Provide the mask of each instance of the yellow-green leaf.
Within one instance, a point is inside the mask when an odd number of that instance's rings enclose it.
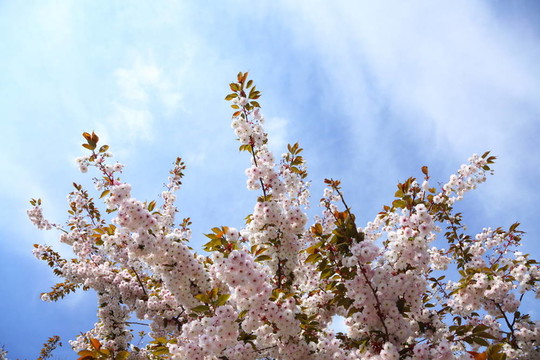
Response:
[[[270,256],[266,255],[261,255],[257,257],[256,256],[255,261],[260,262],[269,260],[273,259]]]
[[[313,253],[307,257],[305,261],[307,263],[314,263],[320,260],[323,257],[319,254],[317,253]]]
[[[129,352],[124,350],[125,351],[121,351],[116,355],[115,360],[124,360],[128,358],[130,353]]]
[[[194,312],[198,313],[202,313],[206,312],[210,309],[209,306],[205,305],[200,305],[190,309]]]
[[[232,295],[228,294],[220,294],[215,304],[217,307],[225,305],[225,304],[230,297]]]

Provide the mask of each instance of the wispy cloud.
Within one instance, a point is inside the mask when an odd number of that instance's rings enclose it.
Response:
[[[524,153],[535,167],[540,153],[536,140],[529,134],[540,132],[540,102],[540,69],[537,65],[538,41],[534,34],[512,26],[496,16],[491,4],[483,1],[431,2],[415,1],[404,3],[385,1],[336,2],[331,4],[320,1],[283,2],[288,15],[284,21],[290,23],[298,37],[317,52],[330,84],[328,92],[347,116],[351,133],[357,135],[362,146],[379,150],[376,155],[389,158],[381,166],[395,162],[402,146],[408,148],[407,159],[421,158],[439,162],[442,158],[452,165],[474,152],[493,150],[501,159],[497,168],[502,170],[495,180],[493,191],[505,197],[513,197],[528,201],[527,193],[535,192],[532,188],[522,192],[530,172],[522,161]]]
[[[139,140],[152,140],[154,137],[154,117],[150,111],[146,108],[135,108],[119,103],[115,103],[114,110],[108,120],[109,129],[115,133],[121,135],[124,139],[128,139],[132,142]]]
[[[540,105],[536,101],[540,92],[538,77],[530,76],[540,72],[532,56],[538,52],[532,44],[532,39],[522,39],[521,34],[503,26],[481,2],[428,3],[418,2],[396,4],[390,1],[326,4],[320,1],[316,7],[311,1],[302,1],[291,4],[297,17],[296,30],[302,33],[320,54],[327,71],[334,81],[363,74],[360,79],[373,93],[367,99],[378,98],[379,103],[371,103],[371,107],[386,103],[401,112],[406,111],[400,118],[413,122],[420,131],[428,130],[421,125],[437,125],[437,135],[458,148],[481,133],[495,131],[482,126],[490,122],[500,128],[507,124],[510,113],[514,114],[518,104],[531,106],[526,111],[540,111]],[[331,89],[343,93],[361,85],[349,81]],[[307,27],[312,29],[311,35],[301,30]]]
[[[150,56],[144,57],[138,53],[132,60],[130,66],[118,68],[113,72],[117,89],[117,96],[113,101],[112,112],[99,127],[101,132],[108,138],[114,137],[121,144],[126,142],[131,143],[139,140],[152,141],[155,137],[155,132],[160,130],[155,123],[156,116],[172,114],[182,106],[182,96],[175,83],[170,80],[167,75],[153,60]]]
[[[139,104],[148,105],[151,100],[151,96],[164,107],[167,112],[174,111],[179,108],[182,97],[180,93],[176,90],[174,85],[163,72],[152,60],[143,60],[141,56],[137,56],[134,60],[134,62],[130,68],[120,68],[115,71],[115,75],[118,87],[120,91],[120,95],[125,101]]]

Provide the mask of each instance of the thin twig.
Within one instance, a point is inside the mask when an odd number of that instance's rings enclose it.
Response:
[[[131,268],[135,274],[136,277],[146,297],[148,298],[148,295],[142,282],[136,270],[132,267]]]

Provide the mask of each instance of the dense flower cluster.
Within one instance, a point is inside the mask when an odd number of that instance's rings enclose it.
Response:
[[[320,205],[323,213],[309,227],[305,209],[309,204],[309,188],[305,163],[298,144],[288,146],[288,151],[277,160],[269,149],[258,99],[260,95],[246,73],[240,73],[227,98],[235,111],[231,125],[240,142],[240,149],[249,153],[252,161],[246,172],[248,188],[261,193],[243,230],[225,226],[213,228],[203,249],[211,253],[207,256],[196,254],[189,246],[191,234],[189,217],[177,224],[175,202],[185,166],[178,157],[158,206],[156,202],[142,202],[132,197],[130,185],[119,178],[123,164],[110,164],[108,146],[97,147],[98,135],[83,133],[90,155],[76,159],[82,173],[95,166],[102,176],[94,181],[105,205],[104,214],[80,184],[68,197],[69,217],[66,228],[51,224],[43,218],[40,201],[34,199],[27,215],[39,229],[61,229],[60,241],[72,246],[75,258],[67,261],[48,246],[36,245],[34,255],[47,263],[63,281],[41,296],[44,301],[54,301],[79,288],[95,290],[98,296],[98,320],[96,326],[70,343],[83,359],[131,359],[252,360],[266,358],[289,360],[314,359],[324,360],[355,359],[375,360],[540,359],[540,324],[518,310],[526,293],[540,294],[540,269],[537,262],[516,250],[522,235],[516,223],[507,230],[487,228],[474,236],[468,235],[460,214],[454,211],[453,204],[484,181],[495,158],[488,154],[474,155],[438,190],[430,185],[428,167],[423,167],[424,180],[409,179],[399,184],[393,202],[361,229],[341,192],[340,182],[329,178]],[[143,346],[134,346],[131,326],[135,320],[148,326],[152,341]],[[336,333],[331,329],[334,316],[343,316],[348,331]],[[445,249],[433,245],[445,241]]]

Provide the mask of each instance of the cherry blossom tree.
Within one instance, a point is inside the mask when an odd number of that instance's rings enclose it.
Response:
[[[484,228],[479,234],[468,234],[461,215],[453,209],[456,202],[487,179],[495,159],[489,152],[471,156],[441,188],[431,184],[428,166],[421,167],[422,176],[399,183],[393,200],[367,224],[359,226],[337,180],[325,179],[326,188],[319,202],[321,213],[310,225],[305,211],[310,198],[307,168],[299,144],[289,145],[286,152],[278,158],[269,150],[259,100],[261,94],[246,73],[239,73],[226,98],[233,108],[232,127],[251,163],[246,171],[248,189],[257,191],[259,196],[242,230],[226,226],[212,228],[204,248],[206,254],[197,254],[190,246],[190,219],[177,220],[176,193],[180,188],[186,164],[177,157],[159,201],[143,202],[131,197],[131,185],[120,178],[124,165],[112,162],[108,145],[100,145],[96,133],[83,133],[88,154],[77,160],[82,173],[92,169],[100,175],[94,181],[96,196],[77,183],[68,197],[69,215],[66,225],[54,224],[43,217],[40,199],[32,200],[28,215],[37,228],[59,231],[61,242],[72,246],[74,259],[63,259],[51,246],[35,245],[34,256],[45,261],[62,280],[40,298],[53,302],[78,289],[96,291],[98,299],[98,321],[93,328],[69,343],[82,359],[188,359],[192,360],[315,359],[417,360],[426,359],[540,359],[540,325],[519,309],[524,295],[539,297],[540,266],[528,255],[517,251],[523,234],[517,223],[507,228]],[[137,322],[148,325],[147,344],[134,346],[133,324]],[[331,327],[334,316],[344,317],[347,331],[338,333]],[[445,248],[434,247],[435,238],[444,240]]]

